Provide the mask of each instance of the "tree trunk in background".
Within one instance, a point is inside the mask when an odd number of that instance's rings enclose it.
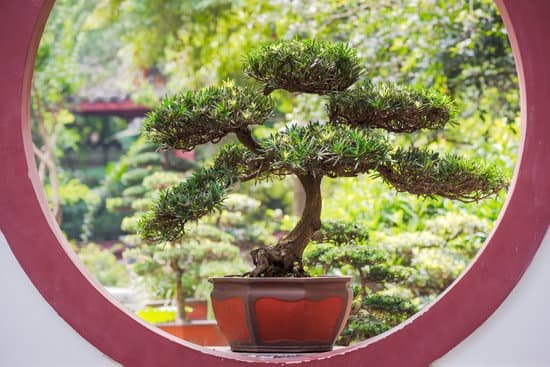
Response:
[[[46,174],[48,175],[48,180],[50,185],[51,193],[49,199],[52,212],[58,224],[61,225],[62,221],[62,216],[60,199],[59,194],[59,182],[57,172],[57,164],[55,152],[57,141],[56,120],[56,115],[55,111],[50,111],[54,120],[49,130],[46,125],[45,120],[46,112],[42,103],[37,89],[33,86],[32,92],[36,107],[33,111],[34,121],[37,125],[39,134],[43,145],[39,148],[33,144],[33,149],[39,165],[38,168],[41,181],[44,183]]]
[[[177,259],[173,259],[170,264],[173,271],[175,275],[175,293],[174,297],[176,305],[176,321],[187,321],[187,316],[185,308],[186,304],[185,303],[185,293],[183,288],[182,279],[183,272],[179,267]]]
[[[294,177],[293,180],[293,214],[296,216],[301,216],[303,212],[305,205],[306,197],[306,193],[299,179]]]

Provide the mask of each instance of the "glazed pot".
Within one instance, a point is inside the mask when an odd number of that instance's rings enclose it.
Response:
[[[183,323],[178,322],[159,324],[155,325],[159,328],[182,339],[202,346],[223,346],[227,345],[227,341],[215,321],[205,320],[197,321]]]
[[[272,353],[322,352],[331,350],[349,315],[352,299],[352,292],[349,286],[351,277],[264,278],[252,278],[224,277],[211,279],[214,286],[211,296],[213,309],[220,329],[228,340],[232,351],[239,352]]]

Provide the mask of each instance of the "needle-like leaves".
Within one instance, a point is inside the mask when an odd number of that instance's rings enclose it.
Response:
[[[187,222],[193,222],[208,214],[220,209],[224,200],[234,186],[242,177],[250,175],[255,170],[249,171],[250,167],[248,163],[251,153],[240,146],[230,145],[220,151],[212,166],[208,168],[201,168],[186,180],[170,188],[161,191],[159,197],[155,202],[153,208],[141,218],[139,225],[141,237],[151,242],[174,241],[184,235]]]
[[[277,89],[282,89],[292,92],[299,92],[325,94],[334,91],[342,91],[346,89],[358,79],[361,73],[361,68],[355,50],[343,43],[334,43],[309,39],[303,40],[293,39],[295,40],[282,40],[264,45],[252,51],[244,57],[244,72],[249,76],[265,84],[265,94]]]
[[[344,92],[331,94],[327,109],[331,122],[367,128],[381,128],[391,132],[411,132],[422,129],[441,129],[448,123],[453,123],[456,115],[454,104],[450,98],[440,94],[432,89],[421,89],[389,83],[381,83],[375,84],[367,80],[354,88]]]
[[[286,127],[263,143],[263,153],[271,162],[271,171],[275,174],[285,175],[290,173],[301,174],[307,174],[319,177],[323,176],[338,177],[354,176],[365,173],[383,163],[388,157],[389,145],[383,137],[375,133],[346,126],[340,126],[311,122],[303,126],[294,124]]]
[[[239,87],[230,82],[227,82],[220,87],[210,87],[165,98],[160,105],[148,114],[143,126],[143,130],[151,141],[157,144],[160,149],[175,149],[192,150],[195,146],[209,142],[216,142],[231,132],[253,125],[261,124],[271,117],[273,112],[273,100],[250,87]]]
[[[383,179],[398,190],[424,196],[441,196],[446,198],[468,202],[477,201],[500,192],[506,185],[503,175],[495,166],[484,164],[476,160],[470,160],[454,155],[441,156],[437,153],[424,149],[414,148],[396,150],[392,155],[391,164],[379,167],[379,172]]]

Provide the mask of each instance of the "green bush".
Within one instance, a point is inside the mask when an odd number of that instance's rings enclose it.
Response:
[[[89,272],[94,275],[95,279],[104,286],[113,287],[127,287],[130,282],[129,274],[125,265],[119,262],[114,254],[108,250],[104,250],[98,244],[90,243],[79,248],[78,247],[77,253],[80,259],[86,267]]]

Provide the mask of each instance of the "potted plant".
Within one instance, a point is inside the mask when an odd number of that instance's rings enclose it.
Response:
[[[324,177],[334,178],[373,174],[398,190],[424,196],[439,196],[466,201],[476,201],[499,192],[506,184],[496,167],[453,155],[442,155],[424,148],[394,146],[394,139],[382,132],[409,133],[423,129],[439,129],[455,121],[456,112],[451,99],[434,91],[366,80],[356,83],[364,73],[354,50],[345,44],[310,40],[286,40],[264,45],[244,57],[244,72],[264,85],[263,94],[253,87],[237,86],[234,82],[168,97],[149,114],[144,124],[144,133],[162,149],[192,150],[198,144],[215,143],[232,133],[240,142],[223,145],[211,165],[200,169],[186,180],[162,192],[152,209],[140,220],[140,233],[144,239],[156,243],[178,240],[190,223],[222,207],[224,199],[239,183],[295,175],[303,186],[306,199],[302,215],[295,227],[275,244],[250,251],[254,268],[242,277],[214,278],[213,305],[217,320],[233,351],[264,352],[306,352],[330,350],[350,311],[351,295],[348,277],[309,277],[302,261],[304,251],[321,228],[321,182]],[[288,125],[268,138],[260,139],[251,130],[251,126],[265,124],[273,115],[274,103],[270,96],[271,92],[280,89],[295,93],[312,93],[327,97],[327,121]],[[334,232],[324,233],[325,237],[340,235]]]

